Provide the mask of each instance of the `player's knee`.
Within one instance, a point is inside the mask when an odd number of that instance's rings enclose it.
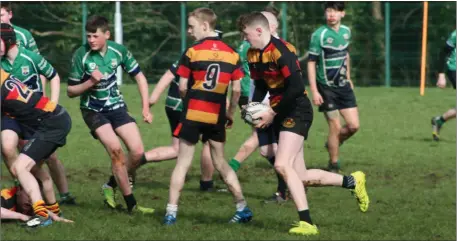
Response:
[[[356,124],[351,124],[347,126],[350,133],[351,132],[353,134],[357,132],[359,130],[360,126],[357,122]]]
[[[265,158],[267,158],[267,159],[275,156],[275,154],[273,148],[269,148],[269,146],[263,146],[261,147],[260,148],[260,155]]]
[[[144,150],[141,146],[141,148],[137,148],[133,150],[131,150],[129,154],[132,161],[133,160],[140,160],[144,154]]]
[[[285,175],[285,173],[286,165],[282,163],[275,162],[274,167],[274,168],[276,171],[278,173],[283,176]]]
[[[8,161],[12,161],[17,158],[17,146],[7,142],[3,142],[1,147],[2,153],[4,156]]]
[[[125,161],[124,154],[122,150],[122,148],[113,148],[113,149],[109,151],[110,156],[112,163],[112,165],[114,168],[123,166],[125,165]]]

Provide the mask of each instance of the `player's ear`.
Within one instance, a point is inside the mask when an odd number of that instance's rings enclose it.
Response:
[[[256,31],[259,35],[263,33],[263,29],[260,27],[258,27],[255,29]]]
[[[108,39],[106,40],[110,39],[110,31],[108,30],[104,33],[105,39]]]
[[[345,15],[345,11],[343,9],[341,17],[343,18]]]

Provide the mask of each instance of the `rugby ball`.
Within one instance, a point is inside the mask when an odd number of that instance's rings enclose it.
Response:
[[[268,105],[258,102],[250,102],[243,110],[242,108],[241,115],[242,119],[247,123],[251,125],[257,125],[260,120],[260,118],[254,119],[253,116],[258,113],[260,113],[266,111],[270,108]]]

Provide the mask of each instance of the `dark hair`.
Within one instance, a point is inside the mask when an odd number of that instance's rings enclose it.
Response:
[[[9,52],[8,51],[12,46],[16,45],[16,36],[14,30],[14,28],[10,25],[5,23],[1,23],[0,26],[0,36],[3,41],[5,45],[5,53]]]
[[[90,33],[95,33],[99,29],[103,32],[105,32],[109,30],[109,24],[107,18],[106,18],[102,16],[91,16],[87,21],[85,28],[86,31]]]
[[[268,6],[264,8],[264,11],[272,13],[274,15],[275,15],[276,18],[279,18],[280,16],[280,12],[277,8],[272,5],[268,5]]]
[[[237,24],[240,32],[242,32],[246,27],[254,24],[258,24],[267,29],[269,29],[269,23],[267,18],[260,12],[258,12],[256,11],[249,14],[243,15],[238,18]]]
[[[329,8],[334,9],[338,11],[344,11],[345,7],[345,3],[343,2],[329,1],[324,3],[324,10]]]
[[[12,11],[11,3],[6,1],[1,1],[0,6],[1,6],[0,8],[4,8],[7,12]]]

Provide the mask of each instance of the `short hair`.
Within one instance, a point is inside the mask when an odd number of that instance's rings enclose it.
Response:
[[[201,22],[208,22],[211,29],[213,30],[216,28],[217,16],[214,11],[208,8],[197,8],[189,14],[189,17],[194,17]]]
[[[12,11],[12,7],[10,2],[5,1],[1,1],[0,4],[1,7],[0,8],[3,8],[8,12]]]
[[[329,1],[324,3],[324,10],[328,9],[329,8],[334,9],[338,11],[344,11],[345,7],[345,3],[344,2],[330,1]]]
[[[258,24],[267,29],[269,29],[269,23],[267,18],[260,12],[257,11],[240,17],[239,20],[238,27],[241,32],[247,27],[256,24]]]
[[[264,11],[272,13],[276,18],[279,18],[280,16],[280,12],[277,8],[272,5],[269,5],[265,7],[264,10]]]
[[[99,29],[103,32],[105,32],[109,30],[109,23],[106,17],[100,16],[94,15],[96,16],[91,16],[87,21],[85,28],[86,31],[90,33],[95,33]]]

